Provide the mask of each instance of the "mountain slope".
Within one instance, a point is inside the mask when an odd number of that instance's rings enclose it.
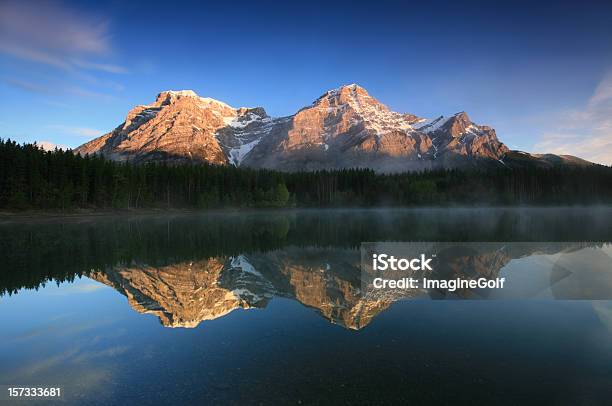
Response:
[[[131,110],[122,124],[111,132],[79,147],[75,151],[81,154],[101,154],[113,160],[142,162],[147,161],[201,161],[216,164],[237,164],[260,137],[266,134],[272,121],[263,108],[235,109],[224,103],[213,99],[200,97],[190,90],[185,91],[166,91],[159,94],[154,104],[138,106]]]
[[[179,162],[206,162],[214,164],[267,168],[288,171],[350,168],[356,167],[369,168],[382,172],[393,172],[442,168],[551,166],[562,165],[588,165],[588,162],[571,156],[535,155],[509,150],[498,138],[493,128],[473,123],[465,112],[429,120],[412,115],[394,112],[371,96],[360,86],[351,84],[327,92],[312,103],[291,116],[279,118],[269,117],[263,108],[234,108],[220,101],[201,97],[189,90],[161,92],[153,104],[138,106],[129,112],[124,123],[111,132],[77,148],[75,152],[82,154],[100,154],[114,160],[140,162],[154,161]]]

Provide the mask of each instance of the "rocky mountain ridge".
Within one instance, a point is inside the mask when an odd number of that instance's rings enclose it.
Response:
[[[201,97],[191,90],[161,92],[153,104],[137,106],[128,113],[124,122],[112,131],[77,148],[75,152],[82,154],[100,154],[112,160],[137,162],[163,161],[172,163],[185,162],[205,162],[213,164],[266,168],[288,171],[366,167],[382,172],[393,172],[441,168],[524,166],[588,165],[586,161],[571,156],[535,155],[511,150],[499,140],[493,128],[473,123],[464,111],[448,117],[441,116],[431,120],[392,111],[373,97],[363,88],[353,83],[327,92],[292,116],[276,118],[270,117],[262,107],[248,108],[235,108],[214,99]]]

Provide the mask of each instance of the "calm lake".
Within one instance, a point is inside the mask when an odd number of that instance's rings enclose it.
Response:
[[[328,404],[475,404],[610,404],[612,397],[612,300],[612,279],[612,208],[541,208],[501,209],[321,210],[93,217],[35,220],[3,220],[0,227],[0,385],[61,387],[63,403],[80,404]],[[371,242],[491,242],[489,251],[471,256],[466,273],[508,276],[515,283],[504,293],[420,291],[409,299],[373,300],[361,295],[360,243]],[[588,265],[570,272],[558,265],[558,258],[577,259]],[[545,268],[545,258],[554,258],[556,265]],[[520,242],[520,249],[506,248]]]

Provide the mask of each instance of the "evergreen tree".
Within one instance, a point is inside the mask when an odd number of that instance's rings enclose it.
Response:
[[[0,139],[0,208],[13,210],[32,209],[116,208],[123,209],[154,208],[190,208],[209,209],[229,207],[331,207],[356,206],[365,207],[377,205],[399,206],[460,204],[464,205],[553,204],[612,204],[612,168],[599,165],[584,167],[527,168],[460,171],[456,170],[441,170],[395,174],[380,174],[368,169],[345,169],[341,170],[285,173],[263,169],[238,168],[231,166],[217,166],[203,163],[172,165],[164,163],[131,164],[110,161],[98,156],[81,156],[63,150],[45,151],[32,144],[20,145],[13,141]]]

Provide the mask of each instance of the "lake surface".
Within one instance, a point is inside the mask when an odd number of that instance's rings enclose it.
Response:
[[[327,210],[104,217],[0,222],[0,385],[63,387],[63,402],[74,404],[328,404],[526,404],[609,404],[612,397],[612,301],[595,299],[612,299],[612,269],[607,261],[612,253],[612,209],[608,208]],[[437,291],[421,291],[409,298],[374,300],[361,295],[360,243],[373,242],[488,242],[492,249],[471,259],[469,272],[489,276],[507,275],[515,281],[512,289],[491,295],[469,290],[452,295]],[[560,256],[588,264],[566,273],[558,265]],[[542,269],[543,258],[555,258],[556,265]],[[520,242],[520,251],[507,249]]]

